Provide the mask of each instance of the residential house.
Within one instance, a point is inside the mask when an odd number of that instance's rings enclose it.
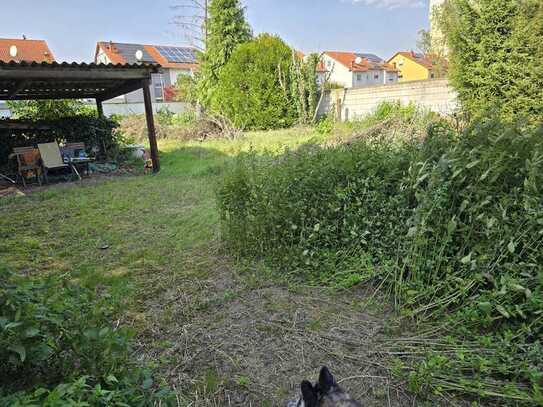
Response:
[[[321,77],[327,76],[329,82],[348,88],[355,88],[373,85],[387,85],[398,81],[398,73],[396,69],[379,57],[373,54],[364,53],[327,51],[322,54],[322,62],[324,66],[324,72],[317,73]]]
[[[446,62],[443,58],[439,58],[410,51],[402,51],[397,53],[387,62],[398,70],[399,82],[404,82],[418,80],[427,80],[442,77],[446,69]]]
[[[51,63],[55,61],[55,59],[46,41],[40,40],[32,40],[24,38],[22,39],[10,39],[0,38],[0,61],[5,62],[15,61],[16,62],[46,62]]]
[[[0,62],[8,63],[12,61],[17,62],[46,62],[51,63],[55,61],[54,56],[46,42],[42,40],[30,40],[25,37],[22,39],[14,39],[0,38]],[[9,117],[11,113],[6,103],[0,100],[0,118]]]
[[[95,63],[112,64],[124,64],[145,63],[160,64],[162,67],[162,73],[153,75],[151,89],[151,93],[156,102],[170,102],[173,95],[171,89],[176,82],[179,75],[193,75],[198,68],[196,50],[191,47],[167,46],[107,42],[98,42],[96,47],[95,58]],[[116,102],[133,103],[139,103],[143,102],[143,92],[140,90],[118,98]],[[139,60],[136,55],[141,53],[141,57]]]

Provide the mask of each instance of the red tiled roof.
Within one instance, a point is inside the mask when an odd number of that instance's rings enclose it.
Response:
[[[46,42],[42,40],[16,39],[0,39],[0,61],[7,62],[14,61],[19,62],[23,61],[28,62],[46,62],[51,63],[55,61],[55,59]],[[10,50],[11,46],[16,46],[18,52],[15,58],[10,55]]]
[[[344,66],[353,72],[366,72],[370,70],[379,70],[396,71],[396,69],[391,65],[385,62],[378,63],[370,60],[366,58],[361,58],[361,63],[356,63],[357,54],[353,52],[347,52],[327,51],[323,54],[325,54],[336,61]]]
[[[416,53],[412,51],[400,51],[395,54],[390,58],[388,62],[389,62],[398,55],[402,55],[403,57],[407,58],[431,71],[435,67],[436,63],[436,57],[428,54],[425,55]]]
[[[322,60],[317,64],[316,71],[318,73],[326,73],[327,71],[327,70],[323,61]]]
[[[143,45],[145,50],[153,59],[155,64],[160,64],[163,68],[184,69],[190,69],[197,70],[200,64],[195,63],[184,63],[170,62],[160,54],[155,45]],[[104,52],[113,64],[125,64],[126,62],[125,58],[118,51],[114,42],[98,42],[96,47],[95,60],[98,55],[100,49]]]

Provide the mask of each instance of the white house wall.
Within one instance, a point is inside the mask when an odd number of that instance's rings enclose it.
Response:
[[[344,87],[350,88],[353,87],[353,76],[351,71],[346,67],[335,60],[324,54],[323,56],[323,60],[325,67],[329,72],[331,70],[329,81],[330,82],[341,84]]]
[[[398,82],[398,76],[396,72],[387,72],[384,70],[370,70],[366,72],[353,72],[349,69],[324,53],[323,57],[323,61],[327,70],[333,69],[332,70],[329,81],[340,84],[344,87],[349,88],[355,88],[374,85],[385,84],[390,84]]]
[[[193,75],[192,70],[188,69],[170,69],[169,72],[170,83],[171,85],[175,85],[180,74],[181,75],[187,75],[191,76]]]

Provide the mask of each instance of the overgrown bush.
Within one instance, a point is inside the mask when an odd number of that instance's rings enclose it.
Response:
[[[102,406],[117,405],[148,405],[157,397],[167,399],[170,394],[164,390],[155,395],[152,389],[153,382],[150,375],[130,363],[129,356],[131,333],[125,329],[113,327],[105,307],[94,296],[92,292],[69,282],[66,278],[54,277],[42,278],[18,276],[0,269],[0,380],[2,384],[0,391],[0,405],[19,406],[41,405],[54,406],[75,405],[79,403]]]
[[[351,144],[325,148],[310,146],[278,156],[247,154],[240,157],[227,172],[217,192],[224,239],[236,253],[269,260],[288,278],[305,279],[318,284],[344,286],[375,279],[390,290],[403,313],[422,324],[435,324],[431,331],[443,334],[426,342],[419,336],[404,366],[409,373],[409,382],[413,390],[460,391],[482,398],[529,404],[542,403],[543,355],[541,347],[543,332],[543,131],[523,126],[506,126],[497,120],[488,120],[472,126],[458,136],[444,121],[430,124],[426,138],[400,139],[394,142],[387,138],[365,137]],[[426,355],[423,343],[433,344]]]
[[[158,139],[177,140],[188,140],[199,139],[219,135],[222,131],[216,124],[204,118],[199,118],[194,111],[188,111],[182,113],[174,114],[166,112],[159,113],[156,117],[155,124],[155,130]],[[129,143],[146,143],[148,140],[148,133],[145,115],[130,115],[120,118],[119,122],[119,126],[116,132],[118,137]]]

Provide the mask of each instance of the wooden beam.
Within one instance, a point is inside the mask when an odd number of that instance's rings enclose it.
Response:
[[[45,122],[33,122],[13,120],[0,120],[0,129],[17,130],[51,130],[53,126],[49,123]]]
[[[146,118],[148,130],[148,136],[150,145],[152,164],[153,162],[153,172],[156,173],[160,171],[159,153],[158,150],[154,120],[152,103],[150,91],[150,80],[146,79],[141,82],[141,85],[143,89],[144,101]]]
[[[136,81],[128,81],[121,85],[98,95],[98,98],[102,100],[102,101],[106,101],[114,98],[120,96],[130,93],[137,90],[141,89],[142,85],[140,80]]]
[[[99,119],[104,117],[103,104],[101,99],[96,99],[97,111]]]
[[[25,89],[30,82],[29,80],[22,80],[18,82],[17,83],[13,88],[9,90],[8,94],[6,95],[7,99],[10,99],[11,98],[24,89]]]
[[[5,98],[6,97],[0,95],[0,100],[38,100],[73,99],[93,99],[99,96],[95,93],[42,93],[40,94],[27,94],[15,96],[9,99]]]

